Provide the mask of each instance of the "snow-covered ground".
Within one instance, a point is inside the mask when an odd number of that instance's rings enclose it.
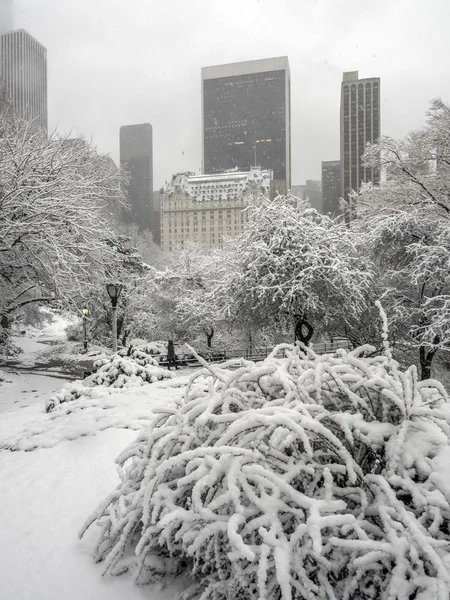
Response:
[[[64,384],[65,380],[15,370],[11,367],[0,372],[0,454],[0,479],[2,486],[0,497],[0,563],[2,567],[0,598],[6,600],[110,600],[121,599],[172,600],[185,585],[182,579],[163,589],[159,585],[144,588],[134,585],[129,577],[101,576],[102,566],[94,564],[91,556],[96,534],[92,529],[81,542],[76,536],[86,518],[119,481],[114,460],[121,450],[134,439],[139,429],[149,421],[152,405],[176,401],[183,393],[187,377],[185,373],[172,380],[125,390],[103,389],[98,397],[87,402],[75,401],[61,407],[53,413],[45,413],[45,400]],[[29,367],[40,362],[48,348],[39,337],[21,337],[14,340],[24,351],[18,362]]]

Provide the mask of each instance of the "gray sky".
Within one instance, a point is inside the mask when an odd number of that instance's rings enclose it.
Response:
[[[16,0],[16,26],[25,28],[48,48],[49,76],[49,121],[52,128],[92,137],[101,152],[108,152],[118,161],[119,127],[125,124],[151,122],[154,134],[154,189],[159,188],[174,172],[186,170],[198,171],[201,163],[201,103],[200,70],[202,66],[285,55],[289,57],[292,82],[292,184],[301,184],[307,179],[320,179],[321,161],[339,159],[339,118],[340,84],[343,71],[358,70],[361,77],[381,76],[382,112],[382,133],[398,137],[423,125],[425,112],[432,97],[439,96],[450,103],[450,81],[447,64],[450,53],[450,0]]]

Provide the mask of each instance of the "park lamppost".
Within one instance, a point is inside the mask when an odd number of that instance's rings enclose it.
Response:
[[[83,324],[83,347],[85,353],[87,350],[88,345],[87,340],[87,318],[89,311],[87,307],[84,307],[81,312],[82,312]]]
[[[117,352],[117,304],[123,285],[118,283],[111,283],[106,286],[108,294],[111,300],[112,306],[112,341],[113,345],[112,348],[114,353]]]

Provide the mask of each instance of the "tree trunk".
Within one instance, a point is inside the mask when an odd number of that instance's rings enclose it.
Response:
[[[204,332],[206,336],[207,340],[207,347],[210,349],[212,346],[212,339],[214,335],[214,328],[212,327],[209,329],[204,329]]]
[[[125,348],[126,345],[126,342],[129,334],[129,330],[128,328],[124,328],[124,331],[122,337],[122,344]]]
[[[436,347],[429,349],[425,346],[420,346],[419,350],[420,362],[421,371],[420,376],[421,381],[431,378],[431,368],[432,362],[436,354],[438,349]],[[434,341],[435,345],[439,343],[439,339],[437,336]]]
[[[295,325],[295,342],[299,341],[306,346],[308,346],[314,332],[314,328],[313,327],[306,318],[307,317],[301,316],[303,317],[298,318]]]

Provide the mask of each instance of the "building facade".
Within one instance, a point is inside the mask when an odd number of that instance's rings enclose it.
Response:
[[[341,197],[348,202],[349,194],[352,190],[358,191],[363,182],[371,182],[376,185],[380,180],[380,169],[367,168],[362,165],[362,157],[367,143],[375,143],[380,135],[380,78],[374,78],[358,79],[358,71],[344,73],[341,88],[340,126],[340,143]],[[350,213],[352,213],[352,207],[349,207]]]
[[[129,204],[129,210],[123,212],[123,222],[137,225],[140,231],[148,230],[152,231],[154,227],[153,210],[153,162],[152,139],[152,126],[148,123],[123,126],[120,129],[120,165],[125,170],[128,179],[125,191]],[[155,233],[159,236],[159,230]]]
[[[48,126],[47,107],[47,52],[45,47],[24,30],[14,30],[0,35],[0,76],[6,87],[14,111],[19,118],[35,123],[39,127],[47,131]]]
[[[287,57],[274,58],[237,63],[202,68],[202,139],[203,173],[208,174],[220,173],[236,167],[239,171],[246,171],[259,164],[263,170],[273,170],[274,192],[286,194],[291,186],[291,114],[290,91],[290,71]]]
[[[341,214],[340,204],[341,190],[341,168],[340,161],[322,161],[322,187],[323,213],[335,217]]]
[[[10,101],[6,88],[6,86],[2,80],[0,78],[0,117],[1,117],[7,112],[9,107],[10,107]]]
[[[195,175],[191,173],[185,173],[174,175],[170,183],[164,188],[161,198],[161,246],[163,250],[170,251],[183,247],[188,241],[201,243],[205,248],[222,247],[225,238],[232,238],[243,232],[250,218],[249,211],[245,210],[251,204],[259,205],[266,201],[264,197],[269,198],[273,177],[273,172],[256,167],[244,172],[237,171],[206,175]]]

